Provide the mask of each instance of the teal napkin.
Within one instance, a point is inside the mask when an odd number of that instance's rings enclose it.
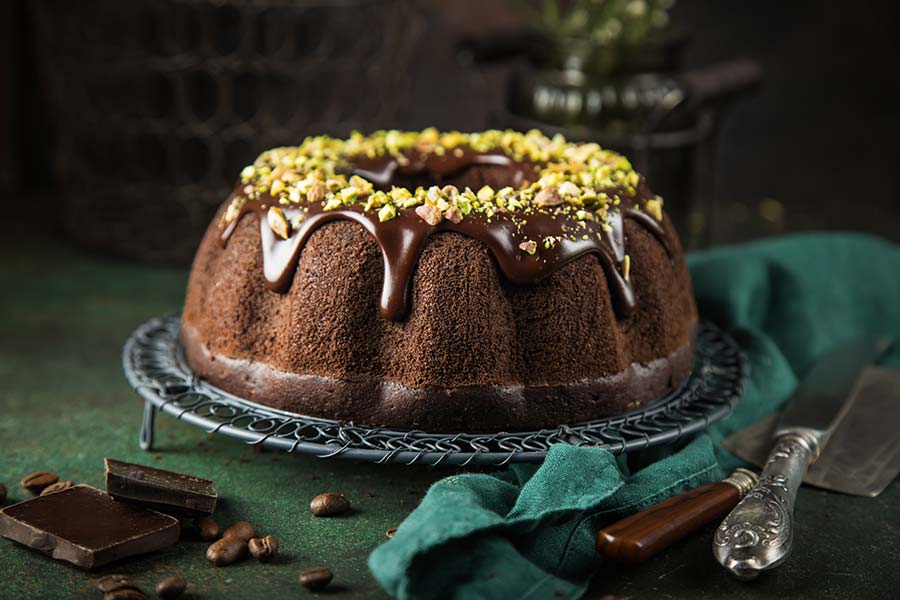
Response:
[[[497,474],[459,474],[437,481],[392,538],[370,554],[369,566],[379,583],[397,599],[467,598],[508,599],[578,598],[582,595],[599,561],[594,549],[595,534],[604,525],[698,485],[724,477],[739,461],[719,446],[721,438],[771,412],[787,398],[801,375],[815,360],[837,344],[865,334],[888,334],[900,340],[900,247],[865,235],[817,235],[788,237],[696,254],[688,258],[700,314],[730,331],[751,360],[751,377],[743,399],[731,416],[704,433],[682,444],[618,458],[601,448],[553,446],[542,466],[518,465]],[[884,361],[900,366],[900,343]]]

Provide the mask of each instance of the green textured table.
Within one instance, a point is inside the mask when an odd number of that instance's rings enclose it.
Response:
[[[149,317],[179,310],[186,278],[185,270],[141,266],[99,257],[61,243],[24,235],[0,240],[0,480],[10,489],[10,502],[26,499],[18,479],[34,470],[49,470],[74,481],[103,487],[103,457],[110,456],[215,479],[222,500],[215,516],[224,524],[244,518],[281,541],[281,557],[266,565],[251,560],[228,568],[214,568],[204,558],[205,543],[187,540],[167,550],[87,573],[4,540],[0,542],[0,598],[98,598],[92,584],[98,573],[129,572],[147,592],[163,576],[180,573],[190,580],[193,597],[310,597],[298,584],[298,573],[308,566],[327,565],[335,571],[334,598],[384,598],[365,566],[368,553],[384,539],[384,532],[399,523],[443,470],[368,465],[258,452],[235,440],[215,436],[158,414],[154,452],[142,452],[137,444],[142,405],[124,381],[120,365],[121,346],[132,329]],[[612,594],[629,598],[763,598],[767,597],[854,598],[894,597],[900,584],[900,487],[896,483],[877,499],[853,498],[804,488],[798,501],[797,554],[778,571],[747,585],[731,580],[713,561],[710,551],[711,531],[673,548],[647,565],[629,570],[606,564],[596,577],[589,598]],[[314,519],[308,512],[309,499],[323,491],[345,492],[355,507],[353,514],[337,519]]]

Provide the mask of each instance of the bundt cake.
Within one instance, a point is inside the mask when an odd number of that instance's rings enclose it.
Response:
[[[242,171],[239,182],[207,230],[196,255],[187,290],[181,333],[185,359],[197,375],[216,386],[248,400],[297,413],[366,425],[441,431],[512,431],[579,422],[633,410],[680,384],[691,371],[697,314],[681,245],[659,199],[625,158],[591,143],[578,144],[532,131],[441,132],[431,128],[421,132],[386,131],[340,139],[312,136],[299,146],[270,149]]]

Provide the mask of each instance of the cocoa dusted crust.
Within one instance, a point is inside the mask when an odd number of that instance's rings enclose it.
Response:
[[[667,356],[644,364],[633,363],[622,372],[595,380],[548,386],[475,385],[456,388],[447,388],[429,385],[416,388],[388,381],[365,380],[359,381],[293,373],[278,370],[264,363],[213,355],[197,340],[196,333],[188,326],[181,331],[187,359],[204,379],[245,399],[297,414],[320,416],[358,424],[397,425],[434,432],[523,430],[577,423],[628,412],[664,395],[689,374],[693,361],[693,348],[689,345],[678,349]]]
[[[221,246],[218,216],[209,227],[197,253],[188,287],[181,335],[187,361],[197,374],[220,388],[259,403],[318,417],[339,419],[365,425],[449,431],[522,430],[582,421],[627,411],[653,400],[682,382],[691,370],[697,316],[687,268],[670,221],[662,221],[673,246],[668,252],[648,230],[626,218],[624,233],[631,261],[630,280],[637,309],[628,317],[616,317],[605,275],[596,255],[582,256],[535,285],[518,286],[504,280],[485,245],[455,232],[432,235],[420,256],[412,281],[409,317],[399,321],[384,319],[377,309],[383,274],[381,250],[360,224],[336,220],[317,229],[306,242],[290,286],[285,292],[270,291],[261,281],[262,258],[258,218],[249,215],[238,222],[226,246]]]

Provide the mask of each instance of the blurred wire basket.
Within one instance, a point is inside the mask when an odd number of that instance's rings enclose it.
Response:
[[[60,0],[39,0],[29,4],[34,28],[34,47],[55,126],[54,173],[63,192],[61,222],[71,237],[87,245],[154,262],[188,262],[217,206],[224,200],[239,170],[265,148],[293,143],[311,133],[345,134],[353,129],[387,125],[401,115],[411,82],[406,66],[412,54],[417,18],[413,4],[404,0],[92,0],[88,5]]]

